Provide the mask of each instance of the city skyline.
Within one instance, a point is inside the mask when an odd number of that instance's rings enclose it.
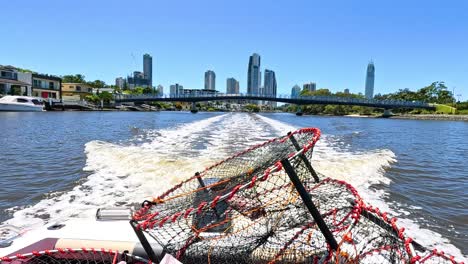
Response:
[[[315,4],[309,1],[297,1],[294,5],[268,4],[264,1],[249,2],[242,0],[230,3],[209,2],[204,5],[185,1],[186,8],[179,10],[180,4],[169,2],[159,3],[147,1],[143,10],[137,5],[111,4],[107,1],[96,2],[85,0],[78,5],[65,2],[56,2],[52,6],[28,0],[19,2],[4,2],[4,9],[22,11],[5,13],[0,19],[7,26],[0,29],[9,39],[2,44],[0,52],[1,64],[11,65],[56,75],[63,75],[81,73],[89,80],[100,79],[111,85],[117,77],[131,74],[131,70],[140,68],[139,54],[147,53],[152,55],[158,66],[153,75],[153,87],[162,84],[165,88],[176,82],[183,83],[187,87],[202,88],[204,82],[200,77],[206,69],[213,69],[220,81],[233,76],[239,81],[241,92],[246,92],[247,77],[245,73],[246,58],[254,52],[264,57],[263,64],[273,69],[278,77],[278,94],[288,94],[295,83],[301,84],[314,80],[322,88],[338,91],[348,88],[353,93],[364,93],[365,81],[364,73],[367,62],[372,58],[378,65],[378,76],[375,80],[375,93],[385,94],[406,88],[416,90],[435,81],[445,81],[450,90],[455,89],[455,95],[462,94],[461,100],[468,100],[468,78],[465,73],[468,68],[468,55],[464,50],[468,44],[467,19],[463,11],[468,8],[468,3],[464,1],[452,1],[448,3],[425,1],[378,3],[365,0],[363,5],[349,2]],[[65,39],[73,37],[83,39],[79,42],[46,41],[29,45],[31,39],[41,38],[41,32],[38,28],[46,29],[53,35]],[[118,36],[134,36],[136,24],[140,25],[139,32],[145,36],[145,41],[136,41],[133,37],[121,38],[109,45],[109,41]],[[248,10],[263,9],[268,16],[253,16]],[[177,10],[181,15],[174,21],[172,14]],[[438,20],[432,19],[446,13],[451,15]],[[35,20],[35,27],[30,26],[29,20]],[[154,10],[158,10],[158,16],[153,15]],[[430,41],[436,36],[439,41]],[[206,11],[201,6],[210,7]],[[84,13],[88,19],[82,20]]]

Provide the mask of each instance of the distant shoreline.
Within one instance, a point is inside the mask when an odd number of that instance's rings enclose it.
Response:
[[[314,115],[306,114],[304,113],[305,116],[321,116],[334,117],[332,116],[341,117],[366,118],[380,118],[399,119],[422,120],[429,120],[452,121],[468,121],[468,115],[459,115],[437,114],[420,114],[416,115],[412,114],[394,115],[389,117],[385,117],[372,115],[360,115],[358,114],[340,115],[318,114]],[[105,109],[93,110],[72,110],[68,109],[64,111],[88,112],[92,111],[119,112],[134,112],[128,110],[124,111],[118,109],[110,108],[103,108]],[[156,111],[173,112],[189,112],[189,110],[170,110],[162,109]],[[255,113],[288,113],[293,114],[295,113],[289,112],[263,111]],[[201,110],[198,112],[212,112],[212,111],[205,111]],[[233,111],[236,112],[244,112],[248,113],[248,111]],[[61,110],[56,110],[54,111],[58,112]],[[152,112],[150,111],[142,111],[145,112]],[[223,111],[226,112],[232,112],[230,111]],[[141,111],[134,111],[139,112]],[[220,111],[213,111],[216,112]]]
[[[458,115],[436,114],[420,114],[416,115],[412,114],[394,115],[389,117],[373,116],[359,115],[354,114],[350,115],[344,115],[347,117],[373,118],[380,118],[399,119],[420,120],[428,120],[449,121],[468,121],[468,115]]]
[[[389,117],[389,118],[394,119],[403,119],[422,120],[432,120],[453,121],[468,121],[468,115],[459,115],[435,114],[420,114],[418,115],[397,115]]]

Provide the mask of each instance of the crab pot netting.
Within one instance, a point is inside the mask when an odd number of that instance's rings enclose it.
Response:
[[[273,139],[223,160],[175,186],[152,201],[145,201],[142,208],[134,216],[137,229],[142,230],[151,236],[163,247],[164,251],[176,257],[184,263],[320,263],[332,262],[339,263],[353,262],[372,263],[409,263],[421,259],[412,249],[411,242],[403,234],[403,230],[397,227],[395,221],[376,209],[366,206],[354,188],[346,182],[320,176],[321,181],[311,166],[312,150],[320,135],[320,130],[312,128],[298,130],[283,137]],[[338,248],[332,249],[299,194],[282,165],[285,160],[289,161],[295,172],[337,243]],[[444,263],[445,258],[439,258],[434,263]],[[434,253],[431,258],[439,256]]]
[[[0,257],[0,264],[20,264],[24,263],[33,264],[78,264],[84,263],[89,264],[112,264],[116,263],[141,264],[151,263],[150,261],[127,253],[110,250],[89,248],[72,249],[68,248],[69,249],[57,249],[41,251],[35,251],[25,254],[18,254],[8,257]]]

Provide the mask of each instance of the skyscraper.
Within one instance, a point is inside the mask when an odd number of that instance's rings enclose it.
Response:
[[[261,77],[260,64],[261,60],[260,56],[256,53],[255,53],[250,56],[249,60],[248,71],[248,76],[247,93],[249,94],[253,94],[255,95],[259,93],[259,89],[261,85]]]
[[[298,97],[300,95],[301,91],[301,89],[299,85],[296,85],[292,88],[291,93],[291,97]]]
[[[305,83],[303,86],[303,90],[308,90],[306,91],[312,92],[316,91],[316,84],[315,82],[311,82],[309,83]]]
[[[365,96],[367,99],[371,99],[373,98],[374,90],[375,69],[374,63],[371,61],[370,61],[367,67],[366,77],[365,90]]]
[[[226,94],[239,94],[239,82],[234,78],[227,78],[226,87]]]
[[[143,78],[147,80],[149,88],[150,87],[152,87],[152,57],[148,54],[144,54],[143,57]]]
[[[275,72],[271,70],[265,69],[264,78],[264,94],[265,96],[276,97],[277,93],[277,84],[275,74]],[[274,107],[276,107],[276,102],[268,102],[268,104]]]
[[[157,87],[157,91],[159,96],[163,96],[164,94],[164,87],[162,85],[158,85]]]
[[[125,85],[126,80],[124,78],[120,77],[119,77],[115,79],[115,84],[118,88],[122,89],[126,86]]]
[[[182,95],[183,91],[183,86],[178,84],[177,82],[176,84],[172,85],[170,85],[170,97],[179,97],[177,96]]]
[[[143,73],[139,71],[134,71],[133,73],[133,77],[129,76],[127,77],[127,81],[129,89],[133,90],[134,89],[137,87],[150,87],[149,82],[144,76],[144,73]]]
[[[209,70],[205,72],[205,78],[204,89],[207,90],[216,90],[215,87],[216,80],[216,76],[214,71]]]

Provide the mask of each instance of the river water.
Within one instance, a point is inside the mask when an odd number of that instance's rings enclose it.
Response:
[[[182,112],[46,112],[42,113],[0,113],[0,221],[24,227],[32,227],[73,217],[93,218],[97,207],[127,205],[159,194],[182,179],[218,160],[252,145],[302,127],[319,127],[324,134],[315,149],[314,165],[318,171],[328,176],[345,180],[354,185],[367,202],[398,217],[400,226],[406,227],[406,233],[425,246],[435,246],[462,259],[468,255],[468,122],[399,120],[369,118],[298,116],[290,114],[205,113],[193,114]]]

